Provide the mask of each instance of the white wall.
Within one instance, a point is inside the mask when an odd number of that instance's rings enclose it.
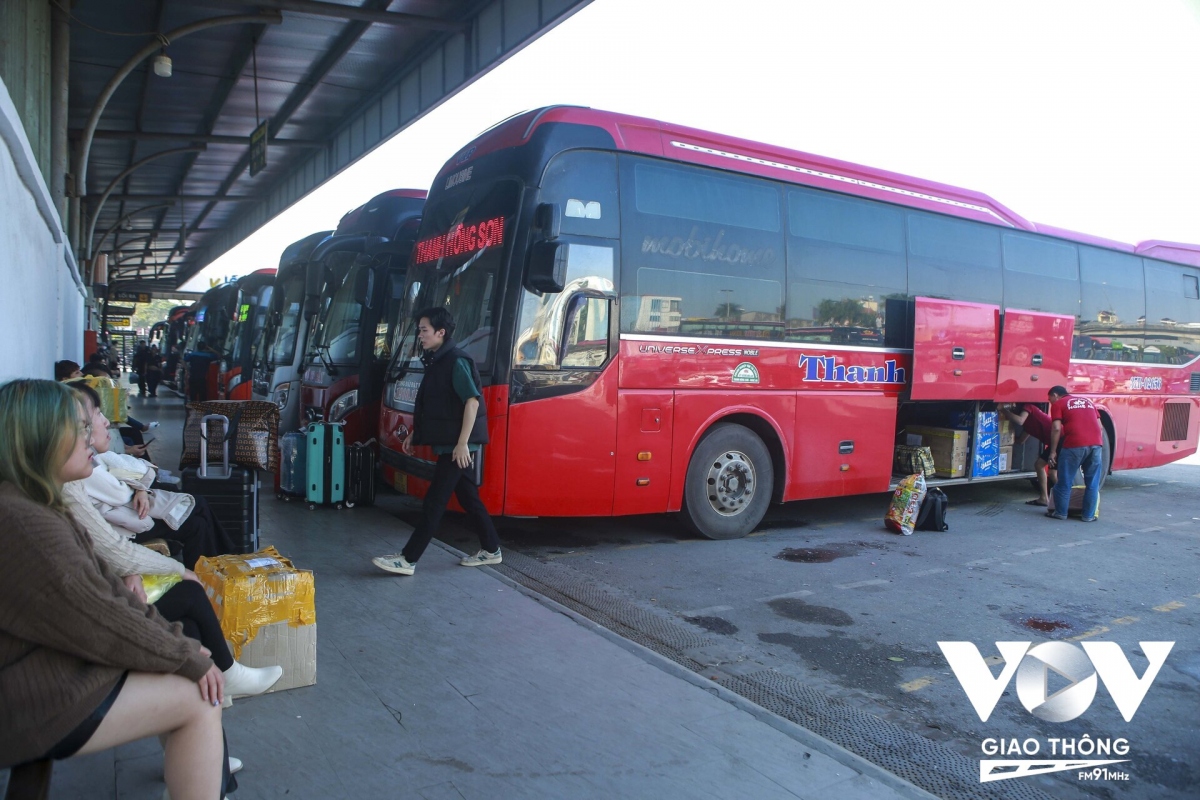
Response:
[[[56,211],[6,86],[0,81],[0,383],[16,377],[53,378],[53,362],[65,358],[82,360],[85,293]]]

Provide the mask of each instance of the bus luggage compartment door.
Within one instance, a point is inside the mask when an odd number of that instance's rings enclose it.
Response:
[[[995,394],[998,356],[999,307],[993,305],[917,297],[915,303],[911,400],[991,400]]]
[[[1044,402],[1048,390],[1056,385],[1066,385],[1073,338],[1074,318],[1069,316],[1023,310],[1007,309],[1004,314],[995,400],[999,402]]]

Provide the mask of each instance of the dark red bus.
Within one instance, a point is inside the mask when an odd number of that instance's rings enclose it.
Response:
[[[324,289],[304,359],[300,390],[301,418],[344,423],[346,442],[365,442],[375,437],[385,370],[392,356],[391,346],[409,257],[420,220],[425,195],[423,191],[402,189],[382,193],[344,216],[334,234],[316,246],[309,257],[311,266],[324,272]],[[311,280],[310,286],[323,283]]]
[[[444,304],[458,320],[456,338],[481,367],[490,431],[482,495],[491,511],[510,515],[557,516],[680,512],[689,528],[713,539],[745,535],[758,524],[769,503],[885,491],[893,484],[894,447],[920,426],[971,427],[1004,401],[1043,402],[1056,383],[1095,401],[1103,416],[1106,455],[1112,470],[1161,465],[1194,452],[1200,427],[1200,246],[1159,242],[1127,245],[1031,223],[983,194],[813,155],[650,120],[582,108],[551,107],[509,118],[468,144],[442,168],[432,186],[408,279],[413,308]],[[429,452],[404,457],[397,437],[412,427],[412,401],[421,376],[411,320],[407,320],[381,419],[382,460],[395,487],[421,496],[433,466]],[[1036,452],[1017,451],[1012,471],[996,475],[971,467],[945,483],[1025,477]]]
[[[219,399],[252,400],[252,376],[272,294],[276,273],[276,268],[258,270],[236,280],[237,294],[232,318],[223,348],[224,355],[218,380]]]

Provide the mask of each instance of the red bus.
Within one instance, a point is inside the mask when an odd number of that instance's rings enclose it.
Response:
[[[270,303],[277,270],[270,268],[258,270],[242,277],[237,280],[237,294],[233,314],[223,347],[224,356],[218,378],[218,395],[219,399],[242,400],[252,400],[252,376]]]
[[[640,118],[582,108],[550,107],[515,116],[482,134],[445,164],[432,185],[408,280],[409,309],[444,304],[458,320],[456,339],[480,364],[490,428],[482,497],[495,514],[542,516],[603,515],[679,512],[690,529],[710,538],[733,538],[751,532],[772,502],[886,491],[893,483],[893,451],[911,425],[959,427],[1006,401],[1042,402],[1055,383],[1093,399],[1101,410],[1111,470],[1161,465],[1194,452],[1200,425],[1200,246],[1154,241],[1132,246],[1031,223],[983,194],[840,161]],[[427,450],[405,458],[396,432],[407,433],[420,372],[411,320],[406,320],[381,418],[381,456],[393,485],[423,495],[433,464]],[[1019,470],[992,477],[973,467],[953,483],[1027,476],[1035,452],[1013,454]]]

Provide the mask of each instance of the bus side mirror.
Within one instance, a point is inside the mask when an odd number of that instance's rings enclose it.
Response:
[[[325,273],[323,261],[309,261],[305,268],[305,290],[304,313],[306,318],[310,318],[316,313],[324,281]]]
[[[363,269],[357,274],[355,285],[355,301],[364,308],[369,309],[374,308],[375,268],[368,267]]]
[[[554,240],[558,238],[561,230],[562,212],[561,206],[555,203],[542,203],[537,206],[535,213],[535,225],[543,234],[542,238],[546,240]]]
[[[529,290],[546,294],[560,293],[565,288],[569,245],[565,242],[539,241],[533,244],[530,255],[527,276],[524,284]]]

